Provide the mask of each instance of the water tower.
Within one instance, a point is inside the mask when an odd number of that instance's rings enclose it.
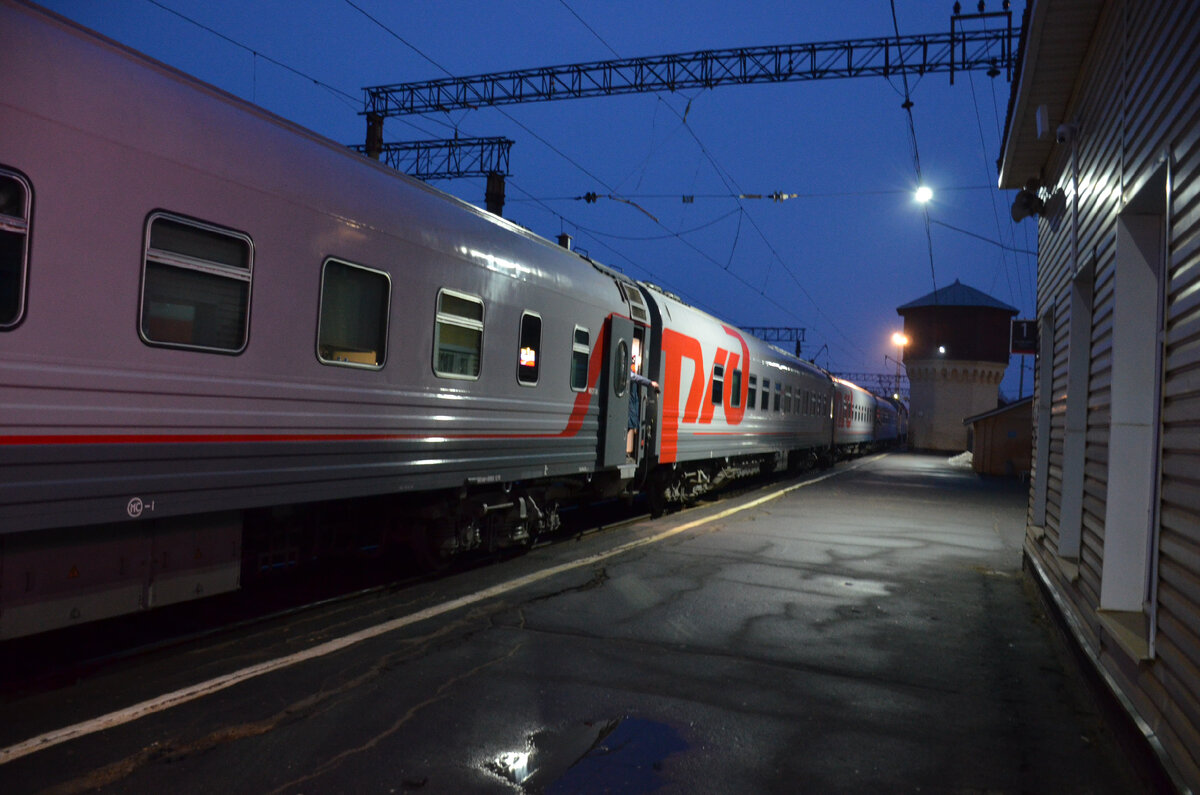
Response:
[[[913,448],[950,451],[967,450],[967,430],[962,419],[996,409],[998,402],[998,390],[1009,361],[1010,321],[1018,310],[956,280],[953,284],[897,308],[897,312],[904,318],[904,333],[908,339],[903,358],[910,385],[909,443]]]

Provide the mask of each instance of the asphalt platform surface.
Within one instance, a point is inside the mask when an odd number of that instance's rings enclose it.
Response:
[[[1015,482],[982,478],[944,456],[895,453],[870,457],[691,509],[534,550],[529,554],[420,586],[381,593],[156,652],[97,671],[74,685],[10,699],[0,709],[0,792],[735,793],[1131,793],[1145,791],[1075,671],[1021,566],[1026,488]],[[48,736],[31,753],[23,741]],[[81,726],[62,742],[54,731]]]

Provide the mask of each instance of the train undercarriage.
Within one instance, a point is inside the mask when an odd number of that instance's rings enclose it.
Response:
[[[436,570],[465,555],[523,549],[560,529],[562,510],[621,497],[646,496],[653,516],[693,503],[736,480],[788,469],[803,469],[829,461],[811,450],[750,455],[640,468],[633,480],[615,470],[541,481],[478,485],[418,494],[390,495],[155,519],[147,521],[12,534],[0,538],[0,640],[150,609],[234,590],[321,563],[378,557],[414,571]]]

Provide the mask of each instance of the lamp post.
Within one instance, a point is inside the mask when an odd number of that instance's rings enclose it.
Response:
[[[903,358],[903,350],[910,340],[903,332],[894,332],[890,340],[897,346],[898,352],[898,356],[896,360],[896,386],[895,393],[899,395],[900,387],[900,373],[901,361]]]

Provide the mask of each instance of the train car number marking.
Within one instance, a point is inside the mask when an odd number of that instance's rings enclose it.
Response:
[[[139,518],[145,512],[153,512],[155,508],[155,503],[152,499],[148,504],[138,497],[134,497],[129,500],[126,508],[128,515],[132,518]]]

